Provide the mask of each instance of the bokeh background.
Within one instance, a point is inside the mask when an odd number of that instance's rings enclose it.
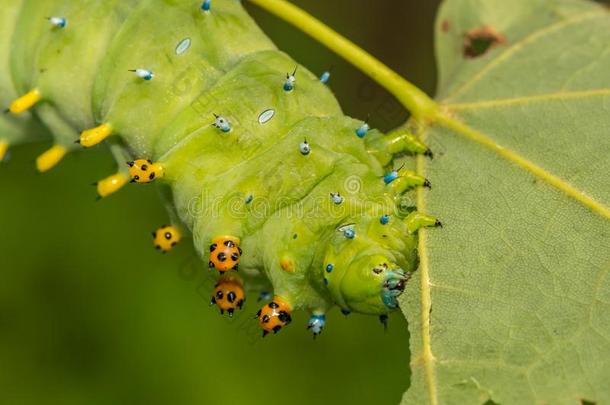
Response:
[[[196,256],[188,239],[168,255],[161,255],[152,248],[150,232],[168,219],[153,187],[128,187],[108,199],[96,203],[92,182],[114,171],[114,163],[104,147],[71,155],[55,169],[46,175],[34,174],[34,157],[50,145],[36,144],[13,148],[10,160],[0,166],[0,404],[261,404],[360,403],[397,404],[409,383],[409,338],[406,322],[399,312],[392,315],[387,333],[376,318],[353,314],[346,318],[333,309],[325,331],[315,342],[306,328],[307,313],[295,313],[293,324],[278,335],[262,339],[253,316],[259,304],[250,296],[245,309],[230,320],[208,305],[212,286],[207,267]],[[434,93],[433,24],[437,0],[292,0],[356,42],[429,93]],[[372,125],[385,131],[403,122],[408,115],[387,92],[317,43],[277,19],[253,7],[247,8],[278,46],[317,74],[332,66],[331,86],[349,116],[369,118]]]

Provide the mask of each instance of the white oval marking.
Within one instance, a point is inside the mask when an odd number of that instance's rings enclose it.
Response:
[[[175,50],[176,54],[179,55],[183,54],[185,52],[190,48],[191,44],[191,39],[189,38],[185,38],[178,44]]]
[[[273,118],[275,114],[275,110],[273,109],[269,109],[264,111],[259,115],[258,120],[259,124],[263,125],[264,124],[268,122]]]

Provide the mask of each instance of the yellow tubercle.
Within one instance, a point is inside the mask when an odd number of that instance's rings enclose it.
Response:
[[[103,124],[97,127],[83,131],[80,136],[79,143],[84,147],[88,148],[94,146],[98,144],[104,140],[112,134],[112,127],[108,124]]]
[[[52,168],[63,159],[67,152],[66,148],[60,145],[55,145],[37,157],[36,162],[36,167],[39,172],[44,173]]]
[[[18,114],[28,110],[41,100],[41,92],[37,89],[33,89],[24,95],[20,97],[15,100],[10,104],[9,111],[14,114]]]
[[[280,259],[280,266],[284,272],[293,273],[296,271],[296,265],[292,257],[286,256],[285,256]]]
[[[0,162],[3,161],[7,151],[8,151],[9,144],[7,142],[1,141],[0,142]]]
[[[123,173],[117,173],[101,180],[97,184],[97,190],[99,197],[103,198],[108,196],[116,192],[124,186],[129,181],[129,177]]]
[[[153,242],[156,249],[164,253],[169,251],[175,247],[177,243],[181,241],[182,236],[180,232],[176,227],[169,225],[164,225],[156,231],[152,233],[153,237]]]
[[[146,159],[138,159],[127,163],[129,167],[129,174],[131,178],[131,182],[138,183],[147,183],[151,182],[157,178],[160,178],[164,176],[164,170],[163,166],[159,163]]]

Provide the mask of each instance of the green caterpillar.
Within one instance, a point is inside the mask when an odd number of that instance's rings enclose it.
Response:
[[[155,247],[168,252],[186,232],[192,234],[196,251],[220,276],[211,300],[230,315],[245,301],[244,285],[267,280],[273,289],[273,299],[257,313],[264,334],[278,331],[291,321],[293,310],[306,309],[311,315],[308,326],[316,336],[323,330],[326,312],[336,305],[346,314],[351,311],[377,315],[385,323],[417,262],[417,230],[441,225],[437,219],[416,211],[399,209],[403,194],[412,188],[430,186],[426,179],[405,168],[393,169],[393,158],[400,153],[432,155],[429,149],[408,130],[397,130],[385,135],[361,121],[346,117],[326,84],[330,74],[316,76],[274,47],[236,0],[193,1],[187,0],[7,0],[0,15],[1,102],[9,108],[0,119],[0,158],[9,146],[36,139],[40,123],[51,132],[55,145],[36,160],[41,173],[56,165],[66,153],[105,141],[118,162],[118,172],[97,183],[98,195],[105,198],[129,182],[159,184],[166,199],[172,224],[153,232]]]

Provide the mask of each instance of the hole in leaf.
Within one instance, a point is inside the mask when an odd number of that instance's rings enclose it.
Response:
[[[472,29],[466,33],[464,41],[463,53],[466,58],[475,58],[483,55],[493,48],[503,44],[506,42],[506,38],[492,27],[486,26]]]

